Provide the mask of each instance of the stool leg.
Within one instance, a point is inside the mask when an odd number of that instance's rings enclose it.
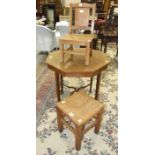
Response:
[[[99,131],[101,123],[102,117],[102,113],[104,111],[99,112],[96,119],[95,131],[96,135]]]
[[[63,124],[61,118],[62,120],[62,112],[57,108],[56,107],[57,113],[57,118],[58,128],[61,133],[63,130]]]
[[[80,150],[81,148],[81,141],[83,133],[82,131],[83,127],[81,126],[76,126],[75,133],[75,142],[76,150]]]
[[[83,124],[82,129],[81,140],[83,140],[84,133],[83,135],[83,133],[85,126]]]

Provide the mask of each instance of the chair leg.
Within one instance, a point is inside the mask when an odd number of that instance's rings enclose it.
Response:
[[[61,133],[63,130],[63,123],[61,119],[62,119],[62,113],[56,106],[57,114],[57,118],[58,128]]]
[[[93,46],[93,40],[90,46],[90,56],[92,56]]]
[[[76,150],[80,150],[81,148],[81,141],[83,133],[82,129],[84,128],[82,126],[78,126],[76,125],[75,139],[75,142]]]
[[[101,50],[102,52],[102,47],[104,43],[104,53],[106,53],[107,47],[107,45],[106,36],[102,36],[101,45]]]
[[[104,53],[106,53],[107,49],[107,42],[105,42],[104,45]]]
[[[118,57],[118,46],[117,48],[116,57]]]
[[[104,111],[100,111],[97,116],[96,120],[95,131],[93,131],[97,134],[99,131],[101,123],[102,117],[102,112]]]
[[[101,53],[102,51],[103,41],[103,37],[101,40]]]
[[[59,43],[61,56],[61,61],[64,62],[64,54],[65,54],[64,50],[64,46],[62,41],[60,39]]]
[[[118,57],[118,42],[117,45],[116,57]]]

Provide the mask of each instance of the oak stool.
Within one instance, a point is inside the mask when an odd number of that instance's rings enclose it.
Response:
[[[104,109],[104,104],[87,95],[84,91],[79,91],[81,92],[76,92],[72,95],[59,102],[56,104],[57,114],[57,118],[58,128],[61,133],[63,130],[63,125],[64,125],[68,128],[74,133],[75,137],[75,145],[77,150],[80,150],[81,146],[81,141],[83,137],[84,133],[85,133],[91,128],[95,126],[95,133],[98,133],[99,131],[100,126]]]

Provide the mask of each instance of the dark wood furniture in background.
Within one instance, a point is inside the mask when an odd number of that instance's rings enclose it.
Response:
[[[118,0],[104,0],[104,3],[103,0],[82,0],[82,2],[92,3],[96,3],[96,9],[97,19],[94,26],[95,32],[97,34],[97,38],[93,40],[93,48],[96,49],[97,49],[97,46],[96,44],[100,38],[101,40],[101,51],[104,44],[104,52],[106,52],[107,48],[107,44],[110,42],[115,42],[117,45],[118,41],[118,14],[115,14],[114,12],[114,8],[117,7],[118,7]],[[113,1],[114,5],[112,6],[111,2]],[[118,47],[117,49],[117,55],[118,53]]]
[[[43,4],[42,7],[42,13],[46,18],[47,19],[45,24],[49,26],[49,28],[54,29],[55,27],[56,22],[60,19],[57,19],[56,10],[56,8],[55,3],[50,3],[48,4]]]
[[[97,38],[94,38],[93,43],[93,49],[98,49],[97,44],[99,38],[98,34],[101,28],[100,25],[103,23],[100,23],[100,20],[105,20],[105,18],[107,14],[107,12],[104,12],[104,7],[103,0],[81,0],[81,2],[90,3],[95,3],[96,5],[96,15],[97,19],[95,21],[94,26],[95,34],[97,34]],[[91,32],[88,31],[83,32],[87,34]]]
[[[109,11],[111,2],[113,1],[115,3],[113,4],[118,4],[118,0],[85,0],[81,0],[81,2],[90,3],[96,3],[96,13],[98,14],[98,18],[101,19],[106,19],[108,11]]]
[[[42,13],[43,9],[42,11],[42,6],[46,4],[55,3],[56,8],[56,12],[61,13],[62,13],[63,9],[62,7],[61,0],[36,0],[36,8],[38,12],[38,13]]]
[[[116,45],[118,44],[118,13],[116,13],[115,14],[114,9],[118,7],[118,5],[115,5],[115,4],[111,6],[110,11],[108,18],[107,17],[105,24],[104,22],[103,28],[101,32],[101,34],[99,34],[99,38],[101,38],[101,50],[102,52],[102,47],[104,44],[104,51],[105,53],[107,49],[107,45],[109,42],[113,42],[117,44]],[[118,53],[118,49],[117,47],[117,51],[116,56]]]
[[[55,72],[56,88],[57,100],[60,101],[60,88],[63,89],[63,87],[61,81],[61,77],[88,77],[92,78],[95,76],[97,76],[96,87],[95,95],[95,99],[98,99],[99,95],[99,88],[100,84],[101,72],[105,70],[110,62],[110,59],[103,53],[96,51],[93,50],[92,55],[90,58],[90,64],[89,66],[85,66],[83,63],[85,60],[84,56],[76,55],[70,56],[72,55],[66,55],[64,63],[61,62],[61,53],[58,51],[53,52],[49,54],[46,60],[46,65],[47,63],[48,68]]]
[[[36,4],[37,14],[38,17],[46,16],[47,20],[48,19],[47,14],[47,13],[44,8],[54,9],[54,21],[55,19],[54,26],[55,24],[55,23],[59,21],[59,15],[63,13],[63,9],[62,7],[61,0],[36,0]],[[48,22],[48,20],[46,21]]]

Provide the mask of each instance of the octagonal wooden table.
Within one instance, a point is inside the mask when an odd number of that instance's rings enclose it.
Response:
[[[88,66],[86,66],[82,63],[86,60],[85,59],[83,56],[77,55],[67,55],[65,56],[65,60],[63,63],[61,60],[61,55],[60,51],[56,51],[49,54],[46,60],[46,65],[47,63],[48,68],[55,72],[56,88],[57,100],[60,101],[60,79],[61,75],[63,78],[64,76],[71,77],[88,77],[93,78],[91,77],[97,76],[96,86],[95,99],[98,99],[99,88],[101,75],[101,72],[106,69],[110,61],[109,57],[105,54],[104,53],[93,50],[92,55],[90,58],[90,65]]]

